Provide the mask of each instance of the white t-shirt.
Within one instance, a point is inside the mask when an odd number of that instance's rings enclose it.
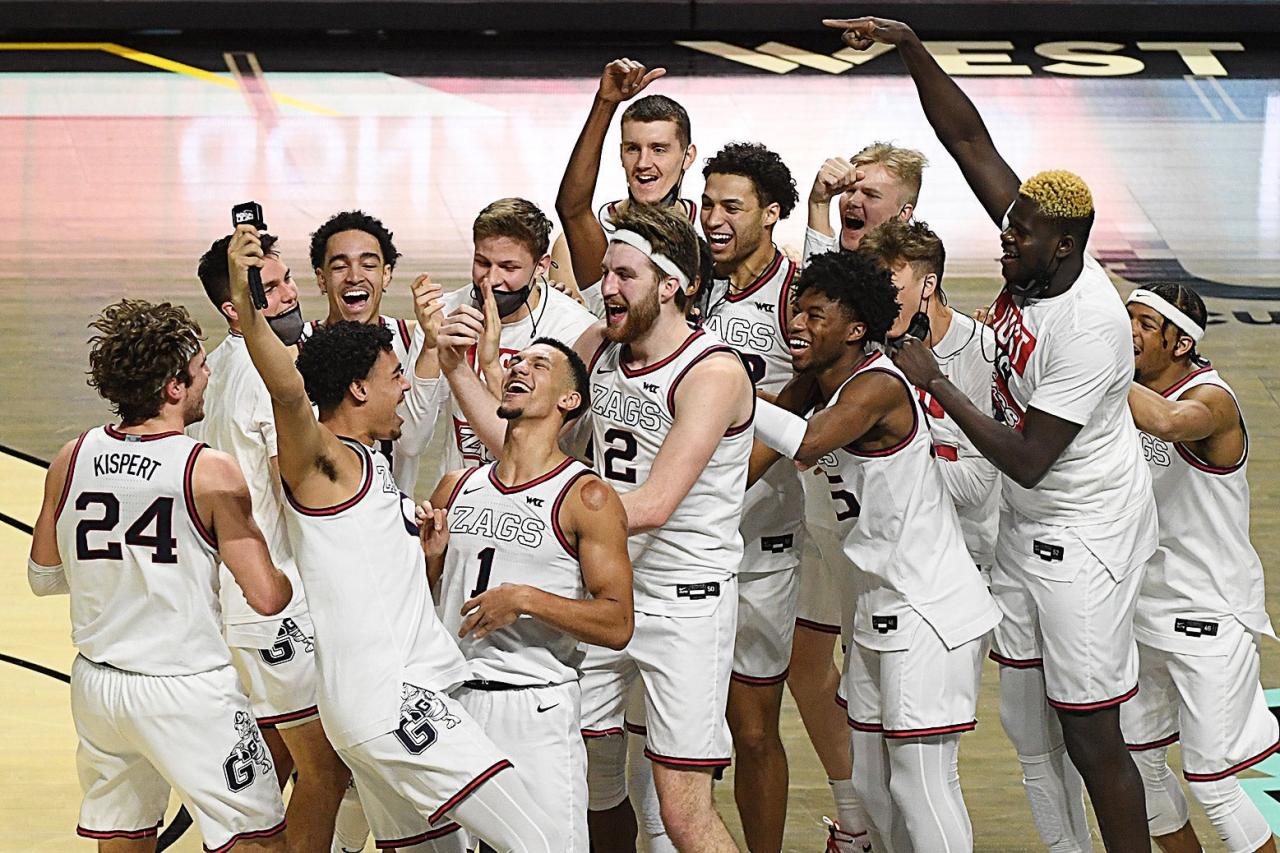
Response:
[[[1151,479],[1126,399],[1134,373],[1131,325],[1122,300],[1100,265],[1086,254],[1082,272],[1071,288],[1059,296],[1022,301],[1003,291],[993,307],[991,324],[998,350],[991,394],[994,417],[1020,432],[1027,409],[1034,408],[1083,427],[1038,484],[1029,490],[1004,477],[1003,497],[1017,513],[1041,523],[1075,527],[1111,522],[1135,514],[1152,502]]]

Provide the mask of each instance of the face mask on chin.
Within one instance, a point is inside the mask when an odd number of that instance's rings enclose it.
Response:
[[[500,318],[505,318],[520,310],[528,301],[531,295],[533,276],[523,287],[515,291],[493,289],[493,294]],[[484,302],[482,293],[477,285],[473,284],[472,297],[476,304],[482,307]]]
[[[304,326],[300,302],[294,308],[273,317],[266,318],[268,325],[279,339],[287,346],[292,346],[300,340]]]

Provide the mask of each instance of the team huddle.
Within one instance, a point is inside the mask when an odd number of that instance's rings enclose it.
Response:
[[[1166,758],[1180,740],[1186,785],[1229,851],[1276,850],[1270,828],[1234,775],[1280,750],[1280,733],[1259,685],[1259,638],[1271,635],[1260,562],[1249,541],[1248,436],[1233,391],[1198,351],[1208,320],[1202,299],[1181,284],[1136,289],[1125,300],[1085,248],[1095,212],[1085,181],[1065,170],[1019,178],[997,150],[975,107],[903,23],[865,18],[824,22],[855,49],[894,44],[915,81],[925,115],[1000,232],[1003,287],[977,320],[946,305],[943,243],[916,214],[926,158],[882,141],[822,164],[809,193],[803,254],[777,247],[772,232],[801,202],[789,167],[763,143],[730,143],[705,161],[701,199],[680,195],[696,156],[688,113],[664,95],[636,96],[666,72],[623,59],[608,64],[555,200],[561,233],[533,202],[507,197],[486,205],[473,222],[472,286],[446,292],[426,274],[412,282],[412,321],[379,313],[399,255],[384,223],[361,210],[337,213],[311,234],[310,261],[329,313],[307,322],[275,237],[248,224],[217,240],[199,260],[198,277],[229,333],[206,358],[201,329],[181,306],[122,299],[92,322],[89,381],[120,418],[67,444],[51,463],[27,572],[36,595],[69,593],[76,658],[71,683],[83,799],[77,831],[107,851],[154,850],[171,789],[189,809],[207,850],[357,851],[368,842],[397,851],[736,851],[713,800],[713,783],[729,762],[747,850],[781,851],[787,813],[788,761],[778,730],[784,688],[790,690],[833,793],[828,853],[971,851],[976,846],[957,771],[960,734],[974,728],[983,658],[1000,664],[1000,721],[1018,755],[1033,824],[1052,853],[1092,851],[1086,788],[1106,850],[1200,851],[1183,790]],[[626,198],[593,210],[605,137],[621,104]],[[426,502],[412,499],[429,442],[443,430],[445,450]]]

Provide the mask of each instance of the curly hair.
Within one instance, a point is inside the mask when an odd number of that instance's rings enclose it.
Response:
[[[926,156],[918,150],[899,147],[887,142],[877,141],[865,147],[853,156],[851,161],[854,166],[862,166],[878,164],[898,179],[906,192],[903,201],[912,205],[917,204],[922,182],[922,173],[928,162]]]
[[[310,237],[310,260],[313,268],[318,269],[324,267],[328,239],[336,234],[351,230],[362,231],[372,236],[378,241],[382,255],[383,262],[393,269],[400,254],[396,249],[393,242],[393,235],[379,219],[359,210],[354,210],[337,213],[320,226]]]
[[[1079,176],[1064,170],[1051,170],[1038,173],[1023,181],[1018,190],[1019,194],[1035,202],[1044,215],[1057,219],[1080,219],[1093,216],[1094,210],[1090,189]]]
[[[351,383],[368,377],[381,352],[394,352],[392,331],[381,324],[367,324],[350,321],[341,321],[328,326],[318,327],[300,348],[296,366],[303,379],[308,398],[323,412],[331,412],[342,402]]]
[[[473,242],[492,237],[505,237],[524,245],[536,262],[548,252],[552,223],[538,206],[525,199],[512,197],[500,199],[489,204],[478,214],[473,224]]]
[[[104,309],[88,326],[98,332],[90,338],[88,384],[107,400],[126,427],[136,425],[158,415],[163,407],[163,389],[169,380],[175,378],[184,385],[190,385],[192,378],[188,370],[192,358],[199,352],[203,338],[201,328],[184,307],[167,303],[153,304],[143,300],[123,299]]]
[[[806,291],[813,290],[840,304],[850,317],[866,325],[866,339],[882,343],[888,331],[898,316],[900,308],[890,272],[874,258],[861,252],[829,252],[813,256],[798,278],[794,297],[797,302]]]
[[[671,98],[661,95],[649,95],[636,100],[625,109],[621,118],[622,124],[631,121],[646,122],[669,121],[675,124],[677,129],[677,139],[682,147],[687,148],[691,141],[691,123],[687,112],[684,107]]]
[[[905,223],[895,218],[886,221],[865,235],[859,243],[858,251],[871,255],[891,271],[900,264],[908,264],[916,275],[935,274],[940,289],[945,265],[945,250],[942,242],[925,222],[917,220]]]
[[[1207,328],[1208,318],[1206,306],[1198,293],[1191,288],[1178,283],[1157,283],[1144,288],[1164,299],[1185,314],[1203,329]],[[1193,364],[1207,364],[1208,360],[1198,353],[1194,342],[1187,356]],[[1165,328],[1175,325],[1165,318],[1161,330],[1162,336]]]
[[[648,240],[654,251],[668,257],[692,284],[701,269],[698,239],[693,227],[683,215],[666,207],[630,202],[625,211],[617,214],[613,222],[617,230],[633,231]],[[683,311],[688,303],[688,296],[683,289],[678,289],[674,298],[676,306]],[[660,281],[667,275],[651,264]]]
[[[737,142],[728,144],[707,161],[703,171],[704,179],[713,174],[741,175],[750,179],[763,207],[777,202],[780,208],[780,219],[786,219],[800,200],[794,179],[781,157],[761,144]]]
[[[227,253],[232,235],[227,235],[213,242],[210,247],[199,260],[196,274],[212,304],[221,312],[221,306],[231,300],[230,275]],[[261,245],[264,256],[278,256],[276,245],[278,238],[274,235],[263,233],[261,237]]]

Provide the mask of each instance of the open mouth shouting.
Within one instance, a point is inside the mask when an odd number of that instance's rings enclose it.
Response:
[[[348,313],[354,315],[358,315],[368,307],[371,295],[369,288],[363,286],[350,288],[341,294],[341,300]]]
[[[519,378],[513,377],[507,381],[502,395],[505,402],[519,395],[528,393],[532,390],[525,381]]]
[[[606,321],[609,326],[619,326],[626,322],[628,314],[628,306],[625,302],[617,301],[606,301],[605,308],[605,317]]]
[[[728,231],[707,233],[707,239],[713,256],[718,256],[724,254],[731,243],[733,239],[733,234]]]

